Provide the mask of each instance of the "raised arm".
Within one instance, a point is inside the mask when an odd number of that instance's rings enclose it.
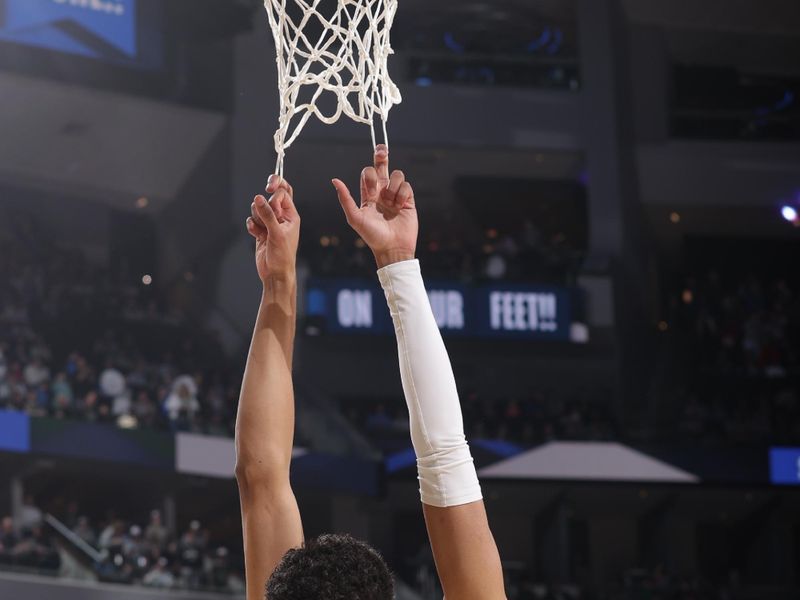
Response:
[[[346,186],[340,180],[334,180],[340,202],[350,224],[372,249],[379,268],[379,278],[386,294],[396,331],[402,383],[409,411],[412,442],[416,453],[423,510],[437,568],[447,600],[499,600],[505,598],[502,570],[496,545],[490,530],[472,457],[464,435],[460,404],[451,365],[425,290],[418,261],[414,260],[418,228],[417,211],[412,187],[399,170],[389,175],[387,149],[379,146],[375,158],[375,167],[363,170],[361,184],[362,206],[357,206]]]
[[[293,202],[291,185],[274,175],[265,191],[274,194],[269,201],[259,194],[251,205],[252,217],[247,220],[247,230],[256,240],[255,259],[263,290],[243,380],[236,422],[236,475],[239,488],[243,527],[247,593],[247,600],[264,600],[266,582],[286,551],[303,544],[302,525],[296,501],[289,482],[289,469],[293,444],[294,420],[294,397],[291,371],[296,317],[296,285],[295,262],[299,237],[300,219]]]

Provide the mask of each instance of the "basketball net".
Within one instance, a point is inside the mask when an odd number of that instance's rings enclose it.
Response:
[[[374,121],[377,114],[381,118],[384,142],[388,144],[387,124],[390,108],[402,101],[399,89],[390,78],[387,67],[388,58],[393,52],[390,43],[390,33],[399,0],[336,0],[336,12],[327,18],[320,11],[321,0],[264,0],[276,46],[280,103],[279,126],[274,137],[277,156],[276,173],[282,176],[286,151],[297,138],[311,116],[316,115],[324,124],[334,124],[343,114],[355,121],[370,125],[373,147],[377,144]],[[335,94],[336,108],[331,115],[324,114],[316,104],[325,91]],[[305,32],[310,25],[317,29],[320,24],[324,30],[318,40],[309,40]],[[303,91],[312,93],[309,101],[297,104]],[[294,19],[287,11],[287,4],[291,9]]]

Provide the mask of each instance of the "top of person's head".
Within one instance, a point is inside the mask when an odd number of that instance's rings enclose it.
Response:
[[[390,570],[380,554],[369,545],[348,535],[326,534],[307,542],[304,547],[290,550],[286,553],[268,581],[266,587],[266,600],[304,600],[310,598],[323,598],[327,600],[393,600],[394,588]]]

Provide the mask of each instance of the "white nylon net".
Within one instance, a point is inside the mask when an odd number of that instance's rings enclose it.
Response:
[[[370,124],[373,146],[377,144],[374,123],[377,115],[382,121],[384,141],[388,144],[386,125],[391,107],[402,102],[399,89],[390,78],[387,67],[388,58],[393,52],[390,43],[390,33],[399,0],[335,0],[335,9],[331,1],[315,0],[264,0],[276,46],[280,103],[279,126],[274,137],[277,157],[276,173],[282,175],[286,151],[297,138],[310,117],[315,114],[325,124],[334,124],[343,114],[357,122]],[[337,108],[327,115],[317,105],[324,92],[333,92]],[[309,36],[318,32],[321,26],[322,32],[318,39],[310,40]],[[310,100],[301,100],[302,91],[311,96]],[[322,13],[326,6],[331,6],[328,16]]]

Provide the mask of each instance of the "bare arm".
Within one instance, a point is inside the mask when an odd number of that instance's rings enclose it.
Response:
[[[263,196],[256,197],[247,225],[249,233],[256,238],[256,264],[264,287],[243,379],[236,424],[237,477],[242,514],[248,600],[263,600],[265,584],[286,551],[303,543],[302,520],[288,479],[293,443],[294,421],[294,397],[291,371],[296,317],[296,292],[295,261],[300,221],[292,201],[291,187],[284,181],[274,177],[266,191],[276,191],[268,204]]]
[[[447,600],[505,600],[503,573],[499,554],[489,526],[483,500],[471,503],[443,508],[423,504],[424,515],[438,573]]]
[[[362,203],[359,209],[343,182],[335,180],[340,202],[350,223],[372,249],[380,269],[379,274],[390,306],[397,336],[402,380],[410,415],[412,440],[417,458],[424,514],[438,572],[447,600],[499,600],[505,598],[502,571],[498,551],[490,530],[471,455],[464,436],[460,405],[450,362],[424,289],[418,263],[414,261],[418,224],[413,190],[401,172],[396,171],[389,176],[388,153],[380,146],[376,153],[375,168],[364,169],[361,185]]]

